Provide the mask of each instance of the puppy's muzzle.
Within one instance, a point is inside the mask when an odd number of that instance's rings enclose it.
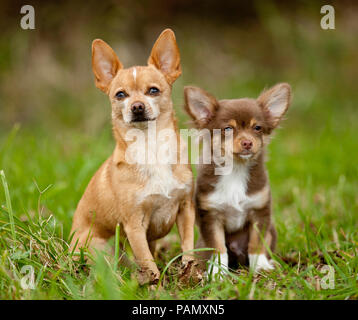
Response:
[[[252,141],[248,140],[242,140],[241,142],[241,146],[243,149],[248,151],[252,149],[253,145]]]
[[[137,101],[138,102],[134,102],[131,106],[132,120],[132,122],[136,122],[145,121],[149,120],[146,115],[146,109],[144,103]]]

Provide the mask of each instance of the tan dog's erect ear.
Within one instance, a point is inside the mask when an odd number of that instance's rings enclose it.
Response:
[[[106,93],[108,93],[110,83],[119,70],[123,67],[117,56],[111,47],[107,43],[100,39],[97,39],[92,42],[92,67],[95,77],[95,83],[98,88]]]
[[[268,110],[273,120],[273,125],[276,127],[283,116],[286,112],[290,104],[291,100],[291,88],[289,84],[285,83],[280,83],[269,89],[264,91],[259,97],[258,101],[260,105]]]
[[[164,74],[166,78],[168,83],[171,84],[181,75],[180,56],[179,50],[177,45],[175,36],[174,32],[170,29],[165,29],[160,35],[156,41],[152,49],[151,54],[148,60],[148,65],[153,65]]]
[[[188,113],[196,122],[200,126],[207,124],[213,116],[218,108],[218,104],[217,100],[213,96],[202,89],[197,87],[186,86],[184,89],[185,108]]]

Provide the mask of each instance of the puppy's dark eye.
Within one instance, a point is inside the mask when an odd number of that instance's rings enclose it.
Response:
[[[232,131],[234,129],[230,126],[228,126],[224,128],[224,132],[227,133]]]
[[[262,127],[257,125],[257,126],[254,127],[254,130],[259,131],[263,128]]]
[[[153,95],[157,95],[161,92],[160,91],[159,89],[155,87],[151,87],[150,89],[149,87],[148,94]]]
[[[124,91],[118,91],[115,96],[117,99],[122,99],[128,96],[127,95]]]

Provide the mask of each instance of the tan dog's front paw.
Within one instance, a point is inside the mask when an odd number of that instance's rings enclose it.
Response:
[[[189,263],[195,260],[195,258],[191,255],[183,255],[182,258],[182,266],[186,266]]]
[[[140,285],[151,284],[156,284],[159,282],[160,274],[159,272],[154,271],[147,269],[141,269],[138,271],[137,278],[137,279]]]
[[[187,284],[192,283],[196,283],[194,284],[201,282],[203,278],[203,275],[200,268],[199,269],[199,265],[194,259],[190,259],[192,260],[182,262],[180,272],[180,281],[183,283]]]

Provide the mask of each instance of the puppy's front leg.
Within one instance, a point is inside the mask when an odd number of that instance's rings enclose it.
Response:
[[[223,222],[215,213],[210,212],[206,212],[201,214],[201,220],[200,224],[201,234],[207,247],[216,249],[216,252],[214,252],[214,263],[209,266],[209,275],[211,272],[213,276],[214,275],[220,272],[220,268],[224,272],[228,270],[228,257],[226,245],[225,240],[225,230]]]
[[[194,205],[191,199],[186,199],[180,206],[176,221],[177,223],[179,233],[181,240],[181,247],[183,252],[186,252],[194,249],[194,232],[195,216],[195,212]],[[183,254],[182,261],[185,266],[189,261],[194,260],[193,254]]]
[[[250,268],[254,268],[254,271],[266,270],[270,270],[274,269],[273,264],[268,260],[267,255],[267,251],[263,242],[261,238],[263,238],[267,246],[270,248],[273,240],[271,229],[270,213],[270,209],[269,205],[264,208],[259,210],[255,210],[252,214],[250,221],[250,225],[248,249],[249,257]]]
[[[138,221],[137,219],[133,219],[133,221],[131,221],[124,226],[124,229],[128,239],[130,245],[136,260],[140,268],[139,272],[139,276],[138,280],[140,284],[144,284],[148,282],[155,283],[159,280],[160,273],[154,261],[153,255],[151,253],[146,234],[146,231],[142,224],[142,221]]]

